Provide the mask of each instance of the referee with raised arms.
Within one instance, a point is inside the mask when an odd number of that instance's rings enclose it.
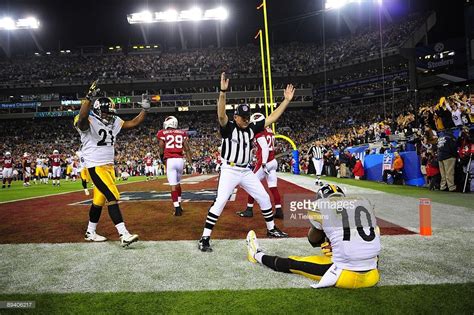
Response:
[[[259,179],[248,166],[251,158],[252,140],[256,134],[263,131],[265,127],[270,125],[278,120],[287,107],[294,95],[295,88],[289,83],[284,92],[284,100],[272,114],[264,120],[256,122],[250,123],[251,110],[249,106],[244,104],[238,106],[234,113],[234,121],[229,120],[226,113],[226,94],[229,84],[229,79],[226,79],[225,73],[221,73],[220,92],[218,102],[218,118],[222,140],[221,149],[222,166],[218,184],[217,197],[208,212],[203,233],[198,245],[199,249],[204,252],[211,252],[210,237],[213,229],[235,187],[239,185],[259,203],[264,218],[267,226],[267,237],[284,238],[289,236],[277,228],[274,223],[273,217],[272,206],[270,198]]]

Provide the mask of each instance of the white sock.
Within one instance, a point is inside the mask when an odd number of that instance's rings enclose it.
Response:
[[[253,208],[254,205],[249,203],[247,204],[247,208]]]
[[[275,226],[274,221],[273,219],[272,221],[268,222],[266,222],[267,229],[270,230],[274,229]]]
[[[178,196],[178,202],[181,203],[182,201],[182,200],[181,196]]]
[[[173,202],[175,208],[180,206],[180,202],[179,201],[177,202]]]
[[[254,257],[260,264],[264,264],[262,262],[262,257],[266,254],[262,252],[257,252],[254,256]]]
[[[120,236],[121,235],[130,234],[126,228],[124,222],[122,222],[116,225],[115,226]]]
[[[204,228],[204,230],[202,236],[205,237],[210,237],[212,232],[212,230],[207,228]]]
[[[92,233],[93,233],[97,230],[96,229],[98,223],[93,223],[89,221],[88,225],[87,232]]]

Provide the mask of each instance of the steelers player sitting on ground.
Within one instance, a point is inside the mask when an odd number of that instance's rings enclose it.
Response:
[[[87,168],[94,185],[93,199],[89,214],[89,221],[84,240],[99,242],[107,239],[97,234],[96,229],[103,206],[107,204],[109,214],[120,236],[121,246],[126,247],[138,240],[138,235],[130,233],[126,227],[118,203],[120,195],[115,182],[114,160],[116,137],[121,130],[133,128],[139,125],[145,119],[146,113],[150,108],[150,102],[147,95],[142,95],[141,111],[133,120],[125,121],[116,115],[115,105],[112,99],[105,97],[100,97],[94,101],[91,112],[92,99],[99,91],[96,80],[90,87],[85,99],[82,103],[79,114],[75,117],[74,124],[81,137],[81,159]]]
[[[260,247],[255,232],[251,230],[247,236],[247,257],[250,262],[261,264],[279,272],[300,274],[320,283],[311,285],[314,288],[334,287],[352,289],[376,286],[379,280],[378,263],[378,256],[381,250],[380,235],[373,208],[368,200],[361,198],[346,198],[341,188],[335,185],[326,184],[318,191],[314,211],[308,211],[311,227],[308,233],[308,241],[314,247],[320,247],[324,255],[302,257],[296,256],[290,256],[286,258],[268,255]]]

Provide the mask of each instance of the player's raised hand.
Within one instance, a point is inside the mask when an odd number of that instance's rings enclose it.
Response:
[[[98,81],[100,80],[96,79],[98,80],[93,81],[89,88],[89,89],[86,95],[86,99],[91,100],[91,98],[96,96],[100,90],[100,88],[98,88]]]
[[[229,79],[226,79],[225,72],[222,72],[221,76],[220,85],[220,90],[223,91],[227,91],[229,84]]]
[[[285,90],[284,89],[284,94],[285,100],[290,101],[292,100],[294,95],[295,89],[293,85],[292,84],[288,84]]]
[[[138,103],[142,108],[145,112],[147,112],[149,111],[151,107],[150,96],[147,94],[142,94],[142,98],[141,102],[138,102]]]

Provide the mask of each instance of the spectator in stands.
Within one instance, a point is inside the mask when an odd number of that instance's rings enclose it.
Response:
[[[339,155],[340,169],[340,178],[347,178],[348,176],[348,169],[347,171],[348,166],[351,156],[348,150],[346,149],[345,148],[343,153]]]
[[[394,182],[402,176],[402,172],[404,164],[403,160],[399,153],[395,151],[394,156],[394,160],[393,164],[392,169],[388,170],[384,170],[383,175],[383,182],[387,183],[388,177],[389,174],[393,176]]]
[[[440,174],[439,165],[436,154],[429,152],[428,151],[427,156],[426,173],[429,190],[439,190],[440,188],[441,175]]]
[[[353,173],[355,177],[356,180],[363,179],[364,175],[365,175],[364,170],[363,164],[359,158],[356,158],[355,167],[354,165]]]
[[[456,185],[454,181],[455,166],[457,154],[457,146],[452,131],[448,130],[445,131],[443,136],[439,138],[438,145],[438,158],[441,177],[440,189],[443,190],[456,191]]]

